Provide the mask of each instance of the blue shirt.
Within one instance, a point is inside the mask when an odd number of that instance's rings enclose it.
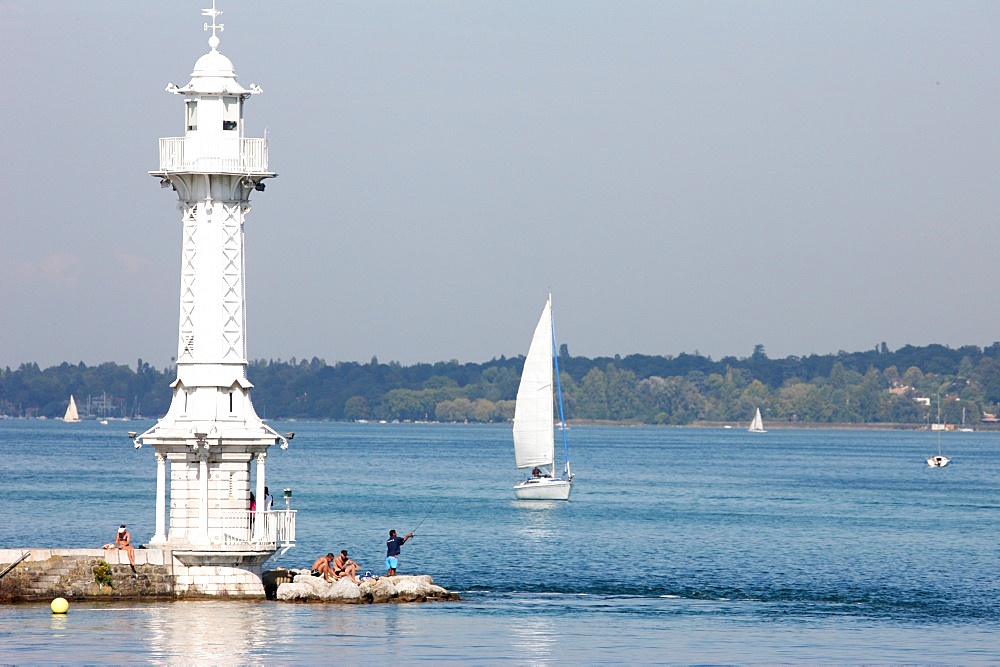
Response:
[[[400,546],[405,542],[405,538],[401,537],[397,535],[389,538],[387,541],[387,557],[398,557],[400,553]]]

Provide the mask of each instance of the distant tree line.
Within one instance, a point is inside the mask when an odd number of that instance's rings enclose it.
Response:
[[[824,423],[887,423],[918,424],[938,420],[953,424],[994,418],[1000,403],[1000,342],[987,347],[906,346],[891,352],[884,342],[870,351],[769,359],[760,344],[749,357],[713,359],[696,353],[673,356],[636,355],[593,358],[571,356],[565,344],[559,350],[566,419],[682,425],[698,422],[746,422],[758,406],[769,421]],[[439,362],[414,364],[337,362],[331,365],[322,360],[258,360],[249,365],[253,402],[260,416],[271,419],[372,420],[501,422],[511,420],[523,357],[501,358],[482,363]],[[18,417],[61,417],[72,393],[85,417],[158,417],[167,411],[175,368],[157,370],[139,359],[136,368],[107,362],[93,367],[65,363],[41,370],[34,362],[0,370],[0,414]]]

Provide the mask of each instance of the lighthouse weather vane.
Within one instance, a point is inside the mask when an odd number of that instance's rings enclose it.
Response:
[[[203,28],[206,32],[210,27],[213,33],[212,37],[216,37],[216,31],[220,32],[224,31],[224,24],[218,23],[215,20],[224,13],[220,10],[217,10],[215,4],[215,0],[213,0],[213,5],[211,9],[202,9],[202,15],[212,17],[212,24],[205,23]]]

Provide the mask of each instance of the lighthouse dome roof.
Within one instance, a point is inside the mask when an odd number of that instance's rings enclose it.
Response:
[[[250,92],[237,83],[234,68],[230,59],[217,50],[217,39],[214,44],[211,40],[212,49],[198,59],[191,74],[192,80],[183,90],[190,93],[207,94],[218,94],[222,93],[235,94],[244,94]]]
[[[195,65],[191,75],[193,78],[204,77],[219,77],[235,79],[236,75],[231,60],[215,49],[212,50],[199,58]]]

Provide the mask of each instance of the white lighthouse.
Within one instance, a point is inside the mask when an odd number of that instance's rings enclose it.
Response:
[[[209,52],[197,60],[187,86],[167,85],[167,91],[183,97],[184,136],[159,139],[159,169],[149,173],[177,194],[182,234],[180,305],[176,377],[169,411],[154,427],[134,438],[136,446],[149,445],[154,449],[157,465],[155,534],[149,544],[170,553],[177,594],[262,595],[261,565],[279,550],[294,544],[294,510],[264,511],[265,463],[270,445],[287,448],[291,434],[283,436],[262,422],[251,405],[247,368],[244,227],[251,193],[264,190],[264,181],[277,175],[268,169],[267,139],[244,137],[244,103],[262,90],[255,84],[246,89],[237,82],[232,62],[219,51],[221,25],[214,5],[202,13],[210,18]],[[250,512],[250,491],[256,495],[256,512]],[[169,490],[166,482],[169,463]]]

